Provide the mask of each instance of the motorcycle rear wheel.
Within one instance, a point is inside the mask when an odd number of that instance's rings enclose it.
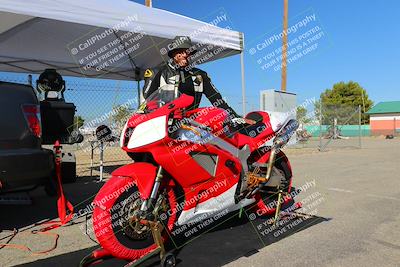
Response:
[[[108,251],[115,257],[127,260],[136,260],[149,253],[157,248],[150,229],[143,226],[138,233],[127,220],[131,214],[126,212],[127,208],[135,206],[135,202],[140,201],[140,195],[134,180],[128,177],[112,177],[101,189],[94,199],[95,206],[93,212],[93,226],[95,234],[101,246]],[[168,240],[168,232],[172,230],[176,219],[176,214],[172,212],[167,212],[175,209],[177,204],[173,190],[170,187],[167,191],[166,198],[167,207],[163,212],[160,221],[164,228],[162,235],[164,242]]]

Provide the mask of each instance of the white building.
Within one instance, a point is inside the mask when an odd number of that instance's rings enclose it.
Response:
[[[297,95],[293,93],[279,91],[272,89],[264,90],[260,91],[260,110],[270,112],[279,112],[284,113],[291,112],[295,113],[296,108],[297,104]]]
[[[289,119],[296,119],[297,99],[297,95],[293,93],[284,92],[272,89],[260,91],[260,110],[267,112],[269,113],[271,125],[273,130],[276,131]],[[295,135],[290,139],[288,144],[291,145],[297,143]]]

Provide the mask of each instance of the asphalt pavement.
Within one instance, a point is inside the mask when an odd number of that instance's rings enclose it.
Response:
[[[227,217],[224,223],[216,226],[210,226],[207,231],[183,246],[177,252],[178,266],[249,266],[400,266],[400,139],[390,140],[371,138],[363,141],[363,149],[336,148],[328,152],[306,151],[288,151],[294,173],[293,187],[302,190],[295,199],[304,203],[302,209],[286,213],[278,226],[274,227],[268,224],[268,218],[261,217],[248,210],[241,219]],[[97,247],[85,234],[85,217],[76,220],[77,224],[52,230],[60,235],[57,249],[49,253],[37,256],[25,251],[8,248],[0,249],[0,266],[76,266],[82,257]],[[16,236],[12,243],[24,244],[36,251],[44,250],[52,246],[52,239],[47,236],[30,235],[27,229],[33,224],[45,219],[57,217],[55,203],[49,201],[40,188],[31,193],[33,206],[0,206],[0,229],[20,228],[23,232]],[[65,186],[67,194],[77,205],[78,210],[84,208],[102,184],[96,183],[89,177],[84,177],[75,184]],[[123,266],[125,262],[113,260],[96,266]],[[151,259],[145,266],[158,266],[157,259]],[[0,238],[5,236],[7,232],[1,232]]]

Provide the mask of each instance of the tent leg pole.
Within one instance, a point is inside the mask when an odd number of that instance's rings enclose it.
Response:
[[[137,97],[138,103],[138,107],[140,106],[141,102],[140,86],[140,81],[138,79],[137,84],[137,95],[138,99]]]
[[[90,143],[91,149],[91,153],[90,168],[90,176],[92,179],[93,171],[93,167],[94,151],[94,144],[91,140]]]
[[[245,88],[245,81],[244,64],[244,51],[242,51],[240,55],[241,61],[241,72],[242,90],[242,106],[243,118],[246,114],[246,105]]]
[[[104,145],[102,141],[100,143],[100,174],[99,181],[102,182],[103,180],[103,168],[104,160],[103,162],[104,158]]]

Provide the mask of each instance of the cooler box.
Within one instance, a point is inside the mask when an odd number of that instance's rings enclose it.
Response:
[[[57,100],[46,100],[40,102],[41,119],[42,127],[42,144],[53,144],[57,140],[64,144],[68,144],[73,143],[71,136],[74,129],[74,117],[76,108],[73,103],[67,103],[63,101]]]

